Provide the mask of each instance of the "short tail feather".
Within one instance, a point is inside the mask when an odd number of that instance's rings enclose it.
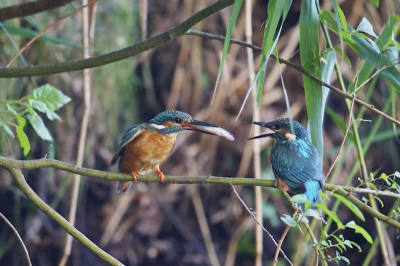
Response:
[[[321,186],[319,181],[315,180],[309,180],[305,182],[306,191],[304,194],[310,202],[312,204],[316,203],[321,202],[321,198],[319,194],[320,189],[321,191]],[[303,211],[305,208],[304,204],[303,203],[298,205],[300,206],[301,207]],[[314,205],[310,208],[315,209]]]
[[[128,193],[133,189],[134,182],[130,181],[118,181],[116,189],[116,192],[119,193],[121,192]]]

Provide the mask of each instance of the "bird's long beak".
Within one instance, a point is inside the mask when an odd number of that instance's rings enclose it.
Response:
[[[180,124],[181,128],[188,130],[196,131],[208,134],[213,135],[219,136],[229,140],[232,141],[234,140],[234,136],[229,132],[224,129],[212,124],[206,123],[201,121],[193,120],[191,122]]]
[[[244,121],[246,122],[244,123],[257,125],[268,128],[272,130],[271,128],[267,126],[267,123],[263,122],[246,121]],[[260,138],[269,137],[276,133],[274,132],[275,133],[270,133],[257,136],[249,138],[246,140],[251,140]]]

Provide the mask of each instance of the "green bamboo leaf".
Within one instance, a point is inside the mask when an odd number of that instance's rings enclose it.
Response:
[[[259,77],[258,81],[257,100],[257,106],[260,107],[261,101],[262,91],[265,79],[266,72],[267,62],[275,47],[278,39],[279,39],[282,27],[292,3],[292,0],[272,0],[268,2],[268,22],[266,26],[264,31],[264,35],[262,47],[262,54],[259,67],[259,72],[262,72]],[[277,31],[280,19],[281,20],[281,24],[279,31]]]
[[[319,46],[318,17],[316,1],[302,0],[301,4],[300,19],[300,56],[303,69],[320,79],[321,79],[321,66],[319,58]],[[322,122],[323,105],[322,96],[322,85],[313,79],[303,74],[303,78],[306,102],[311,138],[312,142],[317,149],[320,157],[321,165],[322,167],[323,149]]]
[[[14,138],[14,134],[11,129],[8,125],[9,124],[5,123],[0,117],[0,127],[3,127],[6,132],[10,137]]]
[[[351,68],[351,62],[350,60],[346,54],[342,49],[336,48],[335,47],[335,51],[341,55],[342,59],[344,59],[350,68]]]
[[[39,116],[35,116],[30,114],[26,115],[26,116],[28,120],[38,135],[38,136],[44,140],[53,141],[53,139],[50,133],[47,128],[44,124],[42,120]]]
[[[240,10],[242,5],[243,0],[235,0],[232,8],[232,12],[230,18],[226,35],[222,52],[222,54],[219,68],[215,85],[213,97],[211,102],[213,102],[217,89],[218,85],[222,72],[225,61],[229,46],[233,30],[235,24]]]
[[[373,36],[378,39],[378,37],[375,33],[373,29],[373,27],[371,23],[364,17],[363,18],[359,24],[356,29],[356,31],[361,32],[367,33],[369,35]],[[346,28],[345,30],[347,30]]]
[[[14,26],[6,23],[4,23],[4,28],[11,34],[31,39],[35,37],[40,33],[37,31],[30,30],[19,27]],[[56,44],[60,44],[71,47],[75,48],[84,49],[83,45],[71,42],[70,41],[58,38],[54,38],[46,35],[42,35],[36,40],[41,41],[45,41],[50,42]],[[3,28],[0,28],[0,33],[3,33]]]
[[[393,62],[391,57],[388,57],[386,54],[387,49],[382,51],[377,44],[370,39],[364,34],[356,31],[350,26],[348,24],[348,31],[350,34],[349,38],[344,38],[345,42],[359,55],[380,72],[380,73],[396,90],[400,91],[400,73],[396,67],[395,68],[396,61]],[[343,28],[338,29],[337,22],[334,14],[329,11],[325,10],[320,12],[319,17],[322,22],[337,35],[339,30],[343,30]]]
[[[28,138],[25,132],[24,131],[24,127],[26,123],[25,119],[21,116],[17,115],[19,116],[16,116],[18,124],[18,125],[16,128],[17,136],[19,140],[20,144],[20,145],[23,149],[23,153],[25,157],[29,152],[31,147],[30,148],[30,143]]]
[[[339,229],[344,229],[345,227],[340,220],[336,213],[333,212],[328,209],[324,203],[314,203],[314,207],[315,205],[318,209],[319,208],[331,218],[337,225]]]
[[[346,227],[354,229],[356,233],[358,233],[362,234],[365,239],[371,244],[373,243],[372,237],[370,235],[365,229],[355,223],[354,221],[351,221],[346,224]]]
[[[333,195],[350,209],[360,220],[365,221],[365,218],[363,214],[357,206],[346,198],[341,195],[334,193]]]

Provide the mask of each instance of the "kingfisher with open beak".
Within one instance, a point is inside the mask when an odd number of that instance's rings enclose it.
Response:
[[[125,133],[111,162],[111,166],[115,164],[119,157],[121,157],[119,163],[119,171],[122,173],[128,173],[132,175],[133,181],[119,181],[116,189],[118,193],[122,191],[127,193],[131,191],[133,187],[133,182],[137,182],[138,174],[146,174],[152,171],[156,171],[158,175],[160,182],[164,182],[164,175],[160,170],[159,165],[163,162],[173,149],[178,134],[187,131],[196,131],[207,134],[220,136],[231,141],[235,140],[233,135],[229,132],[217,126],[203,122],[195,120],[188,114],[177,110],[168,110],[159,114],[148,122],[133,126]]]
[[[276,142],[272,148],[270,158],[274,174],[276,178],[276,187],[283,191],[287,191],[294,194],[304,193],[310,203],[318,202],[322,201],[319,194],[323,189],[324,176],[321,169],[320,160],[317,150],[310,141],[308,131],[298,122],[292,119],[292,131],[289,117],[267,122],[246,122],[246,123],[258,125],[272,130],[274,132],[250,138],[248,140],[259,138],[268,137],[274,138]],[[304,203],[300,205],[304,212]]]

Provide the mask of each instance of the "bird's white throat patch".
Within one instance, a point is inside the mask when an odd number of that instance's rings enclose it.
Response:
[[[288,141],[292,141],[296,140],[296,135],[294,134],[292,134],[289,132],[285,134],[285,136]]]
[[[150,126],[156,129],[163,129],[166,127],[164,125],[150,124]]]

